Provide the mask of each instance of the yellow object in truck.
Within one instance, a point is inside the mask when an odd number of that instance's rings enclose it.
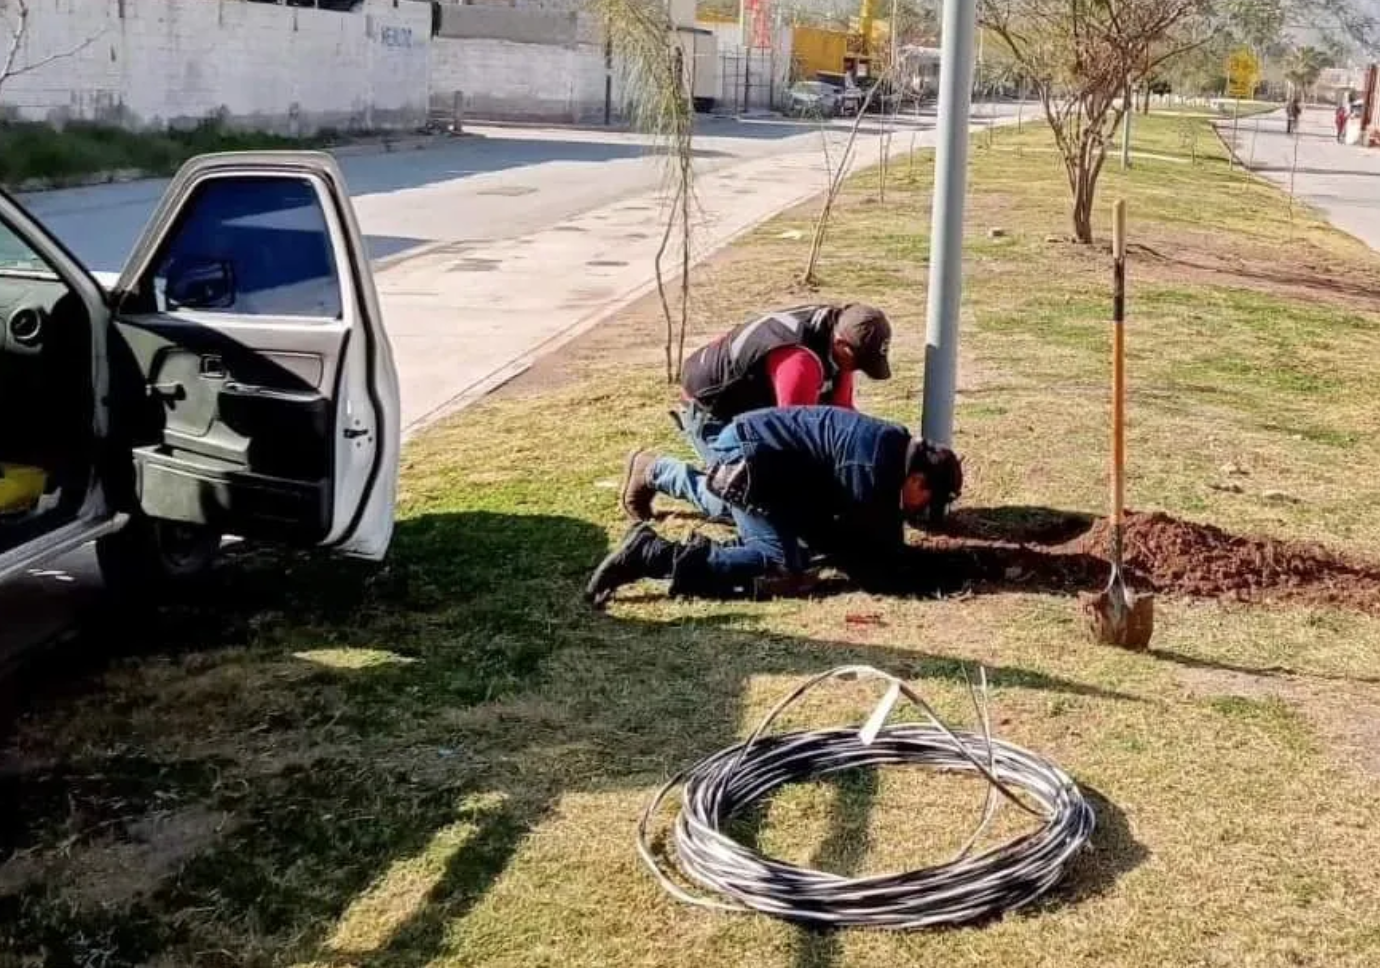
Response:
[[[44,492],[46,485],[46,473],[40,468],[24,465],[0,463],[0,515],[29,512],[37,506]]]

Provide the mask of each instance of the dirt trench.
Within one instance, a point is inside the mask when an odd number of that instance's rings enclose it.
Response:
[[[1380,564],[1348,558],[1319,545],[1235,535],[1211,525],[1185,521],[1160,513],[1132,513],[1126,518],[1124,556],[1130,582],[1139,589],[1188,598],[1329,605],[1367,612],[1380,612]],[[946,586],[1025,588],[1032,591],[1067,593],[1094,589],[1107,580],[1110,525],[1106,519],[1043,509],[998,508],[956,511],[941,534],[923,536],[917,549],[929,558]]]

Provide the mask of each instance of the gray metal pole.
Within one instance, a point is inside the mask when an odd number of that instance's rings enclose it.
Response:
[[[604,100],[604,123],[607,126],[612,124],[612,95],[613,73],[613,46],[611,32],[606,35],[605,44],[605,77]]]
[[[976,25],[976,4],[971,0],[944,0],[938,124],[936,146],[924,384],[922,436],[945,446],[952,443],[961,290],[963,230]]]

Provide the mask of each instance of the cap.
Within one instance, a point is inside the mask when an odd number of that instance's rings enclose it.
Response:
[[[880,309],[864,304],[849,304],[842,309],[835,326],[834,337],[852,348],[859,369],[872,379],[885,380],[891,377],[889,354],[892,331],[888,318]]]

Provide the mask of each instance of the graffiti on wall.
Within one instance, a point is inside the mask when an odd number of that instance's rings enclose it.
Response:
[[[770,18],[770,0],[744,0],[744,11],[748,45],[752,48],[763,49],[771,47]]]
[[[411,27],[382,26],[379,31],[379,40],[383,46],[393,48],[410,48],[414,46],[414,35]]]

